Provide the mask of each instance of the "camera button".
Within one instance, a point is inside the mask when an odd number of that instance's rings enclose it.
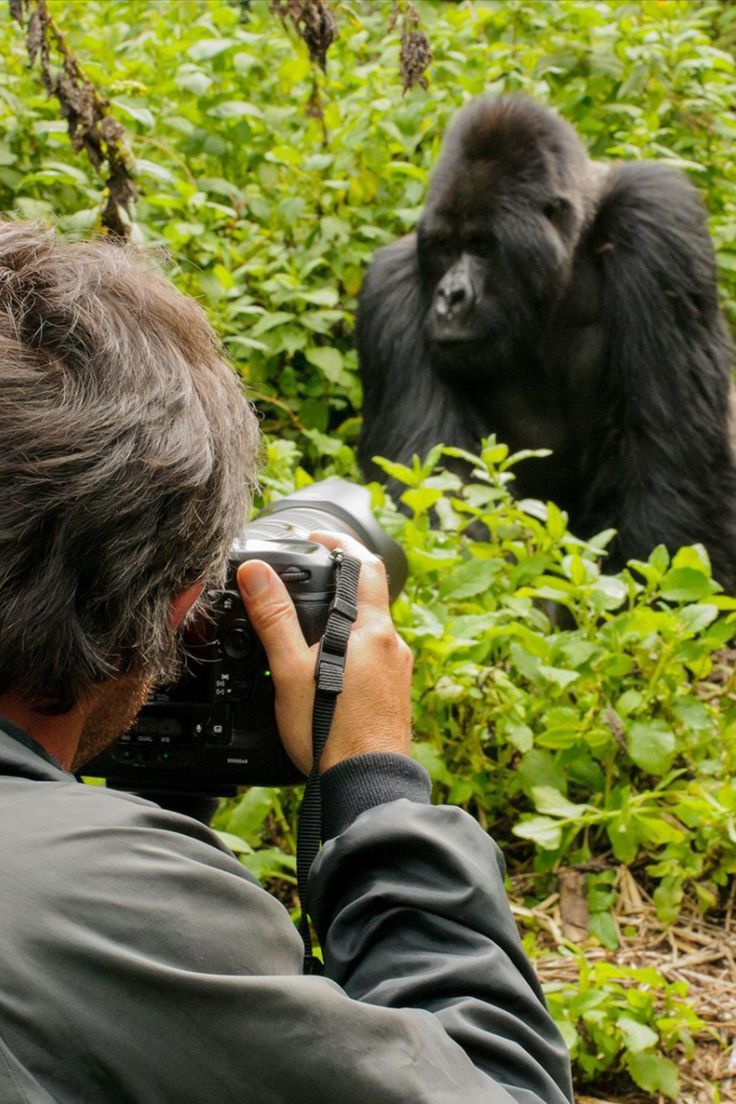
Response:
[[[235,621],[223,631],[221,639],[224,652],[228,658],[236,661],[245,659],[250,655],[253,645],[253,640],[248,621]]]
[[[223,746],[231,744],[231,727],[229,721],[229,714],[227,710],[216,709],[213,714],[204,721],[203,730],[203,735],[205,743],[209,745]]]
[[[301,568],[296,565],[290,565],[278,572],[281,578],[286,584],[309,581],[311,578],[311,572]]]

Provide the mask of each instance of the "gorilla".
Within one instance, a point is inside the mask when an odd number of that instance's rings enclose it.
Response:
[[[605,165],[592,162],[574,130],[549,110],[521,96],[474,100],[461,110],[448,130],[416,232],[376,252],[358,297],[357,339],[365,402],[359,456],[365,477],[382,478],[371,459],[377,455],[404,462],[439,442],[476,451],[481,437],[493,432],[512,449],[551,448],[554,456],[516,468],[516,494],[553,501],[567,511],[572,531],[584,539],[608,527],[618,530],[607,559],[607,570],[617,570],[631,558],[645,558],[659,542],[672,549],[699,541],[708,546],[716,577],[728,589],[736,592],[736,457],[731,434],[731,344],[718,304],[713,251],[698,194],[681,172],[650,162]]]

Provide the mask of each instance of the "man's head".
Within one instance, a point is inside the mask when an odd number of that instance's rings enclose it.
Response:
[[[172,601],[199,581],[221,584],[228,547],[246,518],[258,460],[257,423],[202,311],[129,249],[112,244],[67,242],[50,231],[24,223],[0,223],[0,695],[12,692],[42,711],[66,712],[111,677],[148,682],[173,675],[178,648]]]

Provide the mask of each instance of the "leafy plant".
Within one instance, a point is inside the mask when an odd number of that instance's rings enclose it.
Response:
[[[703,548],[683,548],[671,560],[663,547],[615,576],[600,570],[609,533],[586,543],[568,534],[565,516],[552,504],[514,500],[511,491],[513,468],[521,459],[490,438],[479,457],[440,448],[411,468],[382,462],[389,475],[407,486],[401,500],[412,510],[408,519],[387,507],[386,521],[407,549],[411,571],[409,585],[395,607],[395,619],[416,654],[415,703],[417,750],[443,798],[468,806],[502,832],[534,845],[538,871],[589,861],[593,855],[610,852],[614,861],[645,864],[645,874],[656,882],[655,902],[662,919],[677,915],[684,887],[690,884],[704,908],[715,904],[718,889],[736,869],[736,786],[732,777],[736,753],[736,709],[733,664],[717,655],[736,635],[736,600],[718,592]],[[443,455],[474,465],[470,483],[435,467]],[[462,534],[469,521],[484,526],[488,538],[477,542]],[[565,610],[564,629],[550,617]],[[524,463],[547,462],[526,456]]]
[[[668,1054],[676,1053],[687,1059],[695,1053],[693,1035],[704,1026],[685,1001],[687,986],[681,982],[668,982],[664,976],[651,967],[631,968],[600,962],[590,966],[583,956],[578,956],[579,974],[576,984],[554,983],[545,987],[549,1007],[585,1079],[591,1081],[604,1072],[625,1070],[639,1087],[650,1093],[677,1100],[681,1091],[676,1062]]]

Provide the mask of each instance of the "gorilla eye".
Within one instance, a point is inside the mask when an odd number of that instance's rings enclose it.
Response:
[[[450,237],[440,236],[424,237],[420,241],[420,254],[423,262],[429,269],[444,269],[451,261],[453,254],[453,244]]]
[[[491,252],[492,246],[492,241],[488,238],[476,235],[467,240],[465,248],[470,253],[477,256],[486,256]]]
[[[555,227],[559,227],[564,221],[569,209],[569,204],[567,200],[561,197],[559,197],[548,202],[543,208],[543,214]]]

